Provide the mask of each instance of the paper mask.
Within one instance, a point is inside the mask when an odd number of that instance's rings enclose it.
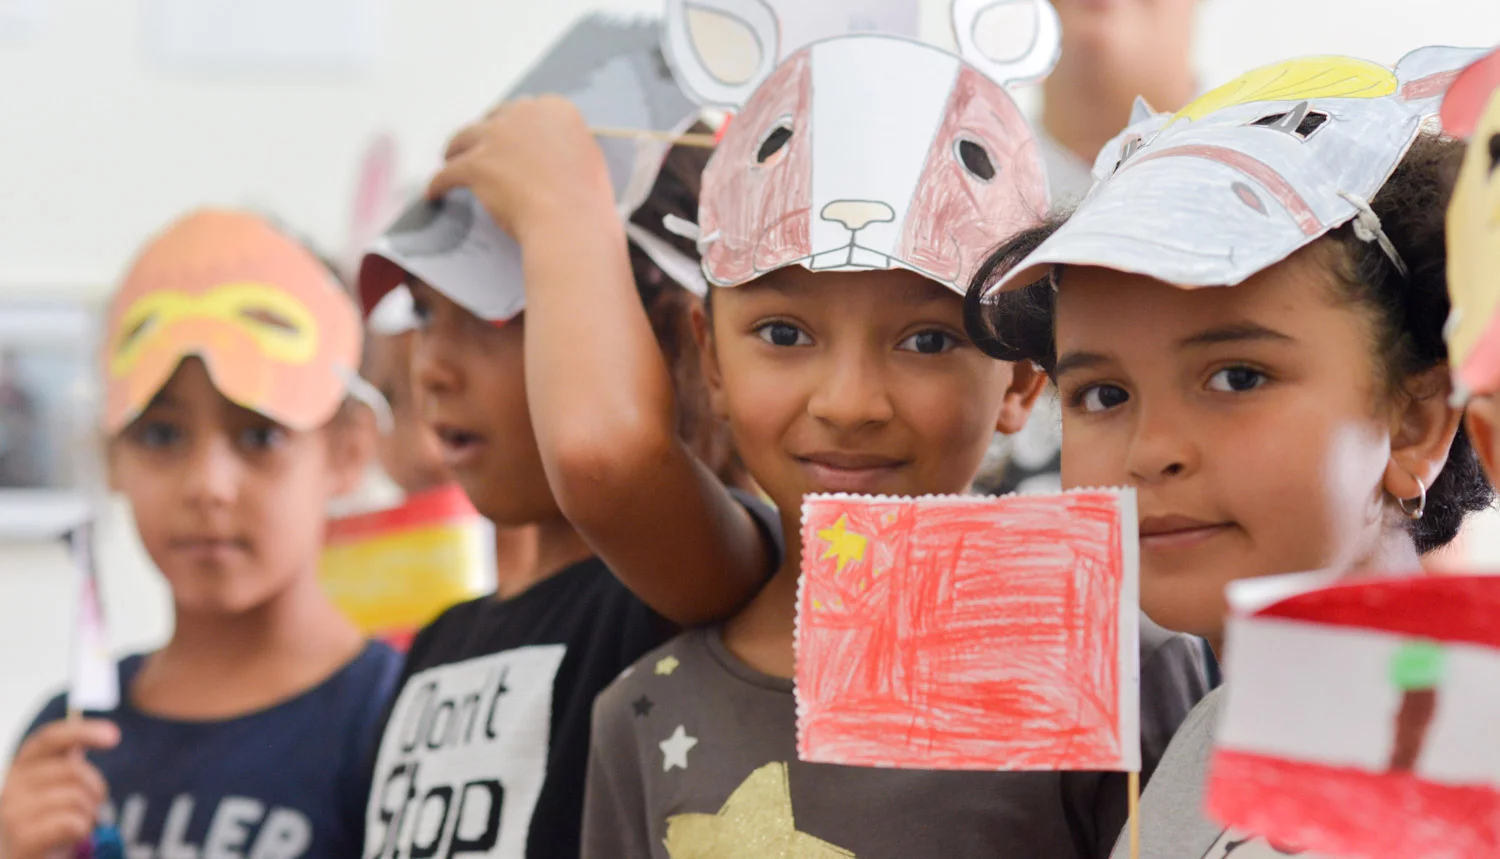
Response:
[[[1234,583],[1228,591],[1232,614],[1228,628],[1226,706],[1217,734],[1208,797],[1209,813],[1225,824],[1300,850],[1352,857],[1474,857],[1500,854],[1500,744],[1495,743],[1495,714],[1500,711],[1500,576],[1452,576],[1362,579],[1327,586],[1327,578],[1290,576]],[[1264,598],[1265,590],[1293,592],[1291,596]]]
[[[760,0],[669,0],[665,52],[686,89],[705,104],[738,111],[704,174],[697,238],[706,277],[713,286],[736,286],[793,263],[817,272],[906,268],[963,292],[968,274],[997,242],[1037,221],[1048,205],[1045,170],[1033,132],[1004,86],[1041,79],[1050,69],[1060,48],[1057,15],[1045,0],[954,0],[952,11],[962,57],[908,39],[868,34],[834,36],[791,53],[783,59],[776,15]]]
[[[1144,275],[1185,288],[1236,285],[1359,215],[1372,240],[1385,241],[1367,207],[1418,135],[1424,120],[1436,113],[1443,91],[1475,51],[1431,46],[1409,53],[1394,70],[1363,60],[1334,56],[1294,59],[1257,69],[1204,95],[1174,115],[1154,114],[1139,104],[1135,121],[1101,151],[1094,167],[1095,186],[1067,222],[989,292],[1036,283],[1056,264],[1090,265]]]
[[[418,200],[376,241],[364,258],[359,279],[361,300],[367,312],[409,275],[421,279],[477,316],[492,321],[505,321],[521,313],[525,299],[520,249],[467,190],[458,189],[439,201]],[[554,93],[569,97],[592,127],[609,127],[679,133],[695,122],[699,110],[682,93],[661,56],[659,26],[652,20],[625,21],[596,13],[581,19],[503,98]],[[600,139],[622,219],[636,210],[647,198],[670,146],[664,142]],[[665,243],[645,250],[654,259],[661,252],[684,256]]]
[[[1029,770],[1140,769],[1138,678],[1138,572],[1135,497],[1132,491],[1087,490],[1049,496],[899,498],[816,494],[804,499],[802,533],[804,550],[798,602],[796,678],[799,759],[812,762],[926,769]]]
[[[412,635],[451,605],[491,592],[494,587],[494,527],[476,512],[460,487],[447,485],[409,497],[400,507],[330,521],[320,571],[320,582],[327,593],[366,635],[376,636],[404,650]]]
[[[1448,92],[1442,111],[1444,130],[1451,135],[1471,137],[1447,216],[1448,265],[1447,273],[1452,309],[1446,333],[1457,401],[1461,403],[1471,395],[1500,392],[1500,49],[1466,69]]]
[[[230,400],[296,430],[313,429],[331,418],[342,401],[359,364],[361,337],[359,315],[349,298],[322,263],[294,241],[252,214],[222,210],[202,210],[182,218],[146,245],[110,304],[103,366],[105,381],[104,429],[113,434],[130,424],[169,380],[185,357],[201,358],[216,389]]]

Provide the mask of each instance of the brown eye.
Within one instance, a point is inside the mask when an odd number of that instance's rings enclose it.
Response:
[[[772,129],[761,144],[756,156],[758,164],[765,164],[771,157],[784,148],[793,136],[793,129],[788,125],[784,123]]]
[[[996,176],[997,171],[988,153],[982,145],[972,139],[962,138],[957,143],[955,149],[959,161],[969,173],[982,181],[988,182]]]

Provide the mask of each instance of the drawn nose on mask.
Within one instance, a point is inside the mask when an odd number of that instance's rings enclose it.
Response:
[[[858,231],[871,223],[888,222],[893,221],[895,217],[894,210],[887,204],[875,201],[851,200],[836,200],[826,204],[819,215],[825,220],[840,223],[852,231]]]

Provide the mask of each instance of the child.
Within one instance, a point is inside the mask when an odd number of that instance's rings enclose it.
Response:
[[[1165,627],[1199,634],[1221,648],[1226,585],[1237,578],[1322,569],[1369,573],[1418,571],[1422,554],[1452,541],[1464,516],[1492,500],[1449,398],[1442,328],[1447,311],[1442,217],[1459,153],[1453,142],[1420,133],[1453,69],[1471,54],[1453,49],[1423,49],[1404,58],[1396,70],[1340,56],[1307,58],[1258,69],[1193,103],[1178,115],[1144,118],[1101,152],[1095,171],[1102,181],[1072,217],[1020,235],[999,249],[976,279],[969,301],[994,330],[974,330],[997,357],[1039,361],[1055,379],[1064,402],[1064,486],[1129,485],[1138,489],[1142,608]],[[1252,841],[1203,818],[1203,790],[1221,696],[1216,690],[1197,707],[1174,739],[1143,799],[1142,857],[1221,857]],[[1005,275],[999,288],[1024,287],[982,309],[991,271]]]
[[[144,249],[111,302],[103,358],[110,481],[130,502],[141,541],[171,587],[176,625],[163,649],[119,663],[120,707],[84,720],[65,720],[61,695],[43,709],[22,743],[0,795],[0,854],[12,859],[57,855],[87,837],[107,796],[104,817],[118,824],[128,855],[353,855],[361,846],[359,788],[377,724],[399,665],[390,648],[366,642],[321,592],[317,580],[327,502],[355,486],[369,453],[368,440],[353,430],[346,385],[360,358],[358,311],[321,263],[292,240],[249,213],[204,209],[178,221]]]
[[[1450,352],[1449,358],[1460,403],[1466,400],[1466,429],[1492,481],[1500,478],[1500,364],[1495,357],[1500,348],[1500,336],[1495,323],[1500,305],[1500,220],[1495,213],[1500,210],[1500,72],[1500,49],[1473,64],[1454,84],[1443,106],[1443,123],[1446,132],[1470,139],[1448,215],[1449,288],[1454,310],[1446,334]]]
[[[779,506],[789,549],[775,577],[728,625],[694,630],[647,655],[598,698],[583,839],[585,856],[1105,855],[1125,817],[1125,776],[1094,773],[927,773],[802,764],[796,758],[792,686],[794,605],[802,552],[798,522],[803,494],[832,491],[910,495],[965,491],[993,432],[1022,426],[1042,381],[1029,367],[985,359],[962,334],[962,303],[953,282],[986,244],[1033,220],[1045,201],[1044,178],[1027,127],[1002,89],[946,52],[879,36],[826,41],[787,59],[737,113],[706,172],[700,220],[712,309],[698,326],[715,410],[726,418],[751,476]],[[458,138],[435,190],[466,185],[522,244],[527,270],[529,380],[548,380],[549,397],[530,400],[548,475],[569,518],[626,582],[669,567],[687,582],[713,580],[736,568],[735,545],[754,538],[730,497],[693,473],[670,443],[671,411],[646,319],[633,300],[596,148],[582,119],[563,101],[518,102]],[[1193,642],[1149,628],[1142,635],[1146,758],[1153,760],[1203,689]],[[961,138],[913,138],[894,121],[881,126],[880,94],[895,80],[937,82],[910,110],[932,122],[916,134],[956,135],[959,123],[943,108],[953,86],[965,118]],[[798,82],[822,80],[837,60],[870,73],[869,90],[840,93],[848,110],[831,119],[808,118]],[[702,84],[714,75],[684,50],[670,56],[678,72]],[[833,199],[796,196],[825,179],[844,181]],[[873,222],[888,224],[885,244],[856,242]],[[740,44],[776,45],[773,21]],[[840,172],[833,161],[857,151],[863,172]],[[993,71],[1004,80],[1037,61],[1031,56]],[[891,146],[854,119],[863,115],[900,142]],[[915,245],[892,260],[892,238],[905,234]],[[807,224],[814,211],[838,231]],[[718,68],[756,68],[726,59]]]
[[[659,516],[638,537],[678,548],[680,562],[620,572],[628,591],[571,524],[564,496],[548,485],[556,455],[571,463],[596,451],[557,445],[548,403],[595,391],[582,380],[603,368],[574,361],[560,366],[536,341],[562,322],[573,340],[596,337],[598,306],[578,305],[561,314],[531,289],[531,281],[547,279],[525,258],[525,283],[506,270],[498,233],[482,240],[484,216],[466,195],[435,196],[398,222],[362,268],[361,287],[368,307],[401,278],[408,283],[420,323],[412,341],[412,366],[424,422],[437,431],[448,466],[479,512],[499,527],[534,526],[538,542],[534,564],[499,577],[496,594],[456,606],[420,632],[412,644],[402,685],[381,743],[367,811],[368,857],[471,853],[497,857],[567,858],[578,854],[592,705],[597,693],[627,666],[683,626],[724,616],[748,599],[778,561],[774,515],[744,494],[724,508],[654,501]],[[663,430],[675,457],[653,467],[699,480],[705,497],[741,480],[721,427],[708,411],[688,318],[696,300],[664,272],[668,266],[695,274],[695,265],[674,266],[693,246],[661,228],[665,215],[694,219],[705,149],[675,148],[668,155],[631,224],[623,224],[613,196],[601,218],[579,218],[573,239],[586,246],[594,234],[618,241],[625,301],[633,313],[650,318],[647,353],[606,357],[621,367],[663,372],[658,401],[630,400],[628,391],[607,391],[588,403],[588,417],[569,427],[577,437],[655,406],[675,417]],[[560,80],[607,82],[610,90],[668,88],[687,116],[693,113],[659,61],[657,27],[586,20],[542,61],[532,79],[552,67]],[[735,564],[713,576],[701,576],[691,562],[711,552],[733,555]],[[718,515],[745,526],[731,541],[711,537]],[[622,177],[603,164],[582,162],[608,188]],[[577,98],[598,108],[597,94]]]

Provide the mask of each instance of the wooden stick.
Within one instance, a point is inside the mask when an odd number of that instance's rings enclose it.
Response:
[[[639,129],[617,128],[595,128],[591,130],[595,136],[609,138],[662,141],[677,145],[701,148],[713,148],[717,145],[714,135],[703,133],[687,133],[679,135],[667,132]]]
[[[1130,850],[1129,855],[1130,859],[1139,859],[1140,851],[1140,823],[1139,810],[1140,788],[1140,776],[1138,771],[1130,771],[1128,775],[1128,821]]]

